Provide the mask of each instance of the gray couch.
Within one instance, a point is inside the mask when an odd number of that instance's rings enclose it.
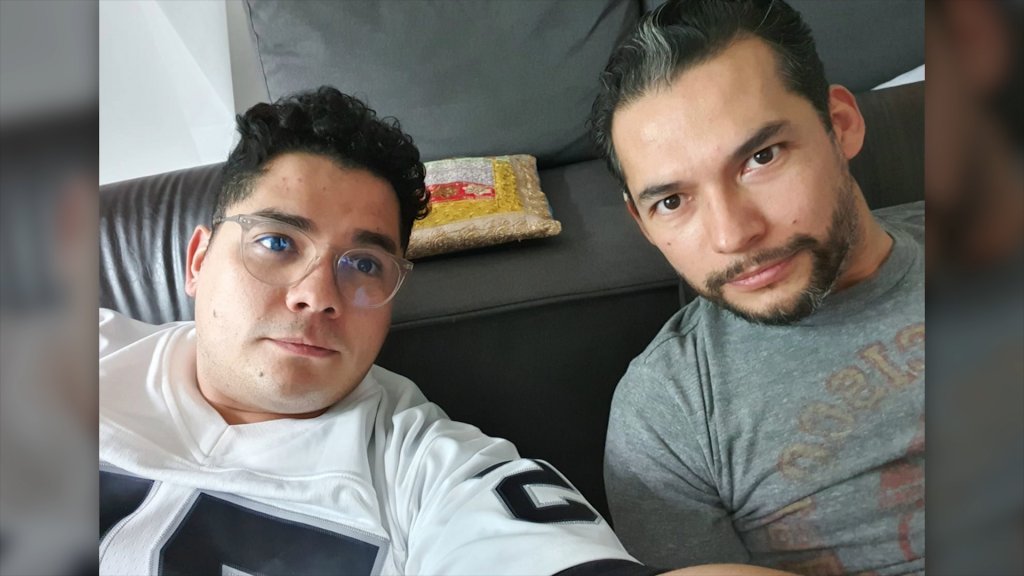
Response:
[[[688,293],[657,251],[646,243],[623,207],[620,193],[587,139],[584,122],[596,90],[596,79],[616,41],[648,6],[638,0],[515,0],[461,2],[443,0],[432,2],[248,2],[245,7],[252,50],[270,98],[327,83],[363,98],[382,115],[396,115],[421,148],[424,159],[523,153],[538,156],[542,187],[563,230],[559,236],[420,260],[395,303],[393,328],[377,363],[411,378],[453,418],[473,423],[489,434],[513,440],[524,455],[552,462],[607,516],[601,469],[608,407],[615,386],[629,361],[640,352]],[[923,86],[918,84],[869,93],[864,90],[923,63],[923,3],[862,0],[829,2],[795,1],[815,31],[829,77],[855,90],[868,125],[867,145],[851,167],[873,207],[922,199]],[[102,186],[100,304],[152,323],[192,318],[192,304],[183,291],[184,245],[194,226],[209,220],[221,165],[212,165]]]

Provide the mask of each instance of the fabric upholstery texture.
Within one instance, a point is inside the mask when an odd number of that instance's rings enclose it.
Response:
[[[137,319],[153,324],[194,318],[194,303],[184,292],[185,248],[194,228],[201,223],[210,224],[222,163],[188,169],[101,186],[100,207],[100,305],[120,311]]]
[[[864,194],[869,206],[875,208],[906,203],[924,198],[924,108],[925,88],[924,81],[885,89],[868,91],[857,95],[857,102],[866,122],[866,135],[862,152],[851,160],[850,167]],[[907,159],[920,159],[913,162]]]
[[[786,0],[798,12],[813,32],[817,49],[825,68],[826,77],[830,82],[842,84],[854,92],[867,90],[920,65],[924,62],[924,0]],[[665,0],[643,0],[643,11],[662,5]]]
[[[327,2],[247,1],[257,48],[271,99],[327,83],[367,101],[379,114],[397,116],[418,145],[425,161],[462,156],[487,156],[522,152],[537,156],[542,168],[597,156],[583,125],[597,91],[597,78],[617,40],[637,21],[640,4],[631,0],[543,0],[483,2],[476,0],[433,0],[429,2]]]

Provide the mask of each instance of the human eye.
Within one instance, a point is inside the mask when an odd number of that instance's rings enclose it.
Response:
[[[358,253],[346,255],[342,260],[342,264],[348,268],[363,275],[370,276],[380,276],[383,271],[383,267],[381,263],[381,258],[370,253]]]
[[[258,236],[254,241],[266,250],[275,253],[294,252],[296,248],[295,242],[287,236],[282,234],[272,234],[269,233]]]
[[[746,173],[763,168],[775,162],[782,151],[782,144],[776,144],[762,149],[754,153],[746,162],[743,168],[743,173]]]
[[[656,214],[662,215],[666,215],[678,210],[679,208],[683,206],[685,200],[683,196],[679,194],[672,194],[657,201],[654,205],[653,209]]]

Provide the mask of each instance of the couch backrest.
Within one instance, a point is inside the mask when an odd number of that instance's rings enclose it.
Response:
[[[247,2],[256,45],[271,99],[323,84],[332,84],[344,92],[365,97],[380,114],[398,116],[428,161],[448,157],[528,153],[537,157],[541,167],[577,161],[594,155],[583,124],[595,94],[596,80],[617,40],[637,22],[640,2],[619,0],[562,0],[496,1],[434,0],[430,2]]]
[[[432,0],[428,2],[251,1],[246,2],[255,50],[270,99],[327,84],[363,97],[381,114],[397,116],[415,140],[425,159],[524,153],[536,156],[542,169],[598,156],[586,133],[585,120],[598,89],[598,76],[616,42],[635,25],[642,11],[661,2],[649,0]],[[923,63],[923,2],[880,0],[791,0],[813,29],[830,81],[845,84],[855,92],[866,90]]]

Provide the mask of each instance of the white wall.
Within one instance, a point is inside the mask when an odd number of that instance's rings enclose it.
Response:
[[[246,107],[266,98],[266,88],[257,65],[241,0],[220,0],[101,0],[99,14],[100,184],[223,161],[233,145],[236,102]],[[249,61],[236,63],[242,89],[236,96],[233,77],[232,56]],[[233,50],[229,36],[238,44]],[[232,15],[229,32],[229,10]]]
[[[877,86],[872,89],[877,90],[914,82],[925,81],[925,65],[923,64],[892,79]]]
[[[268,89],[256,48],[256,42],[243,0],[226,0],[226,11],[234,92],[234,104],[237,113],[242,113],[255,104],[269,101]]]

